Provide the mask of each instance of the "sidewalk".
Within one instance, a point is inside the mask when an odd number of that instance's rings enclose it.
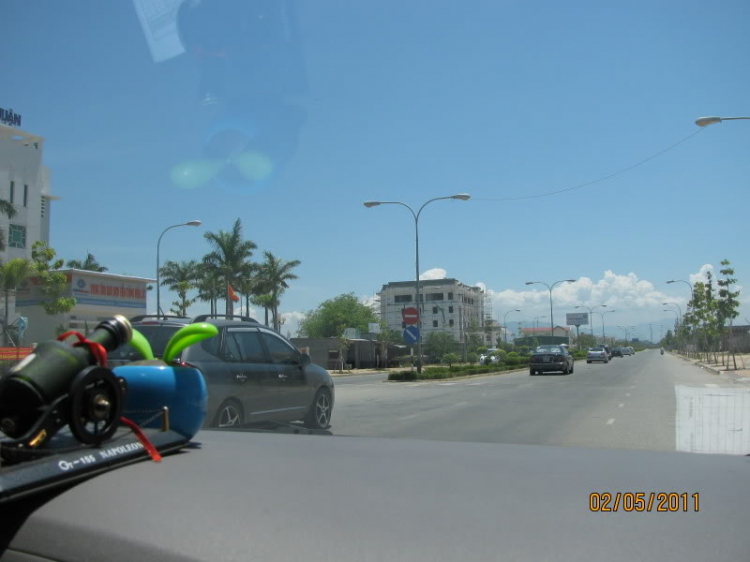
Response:
[[[734,370],[734,362],[729,356],[728,361],[729,365],[717,364],[710,362],[708,363],[673,352],[675,356],[716,374],[732,374],[739,377],[750,377],[750,354],[736,354],[736,360],[738,369]]]

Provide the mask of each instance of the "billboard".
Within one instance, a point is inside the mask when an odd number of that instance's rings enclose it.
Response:
[[[566,324],[571,326],[589,325],[588,313],[566,313]]]

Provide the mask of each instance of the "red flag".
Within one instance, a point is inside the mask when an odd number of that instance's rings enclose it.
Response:
[[[240,297],[236,294],[232,286],[228,284],[227,286],[227,290],[228,298],[235,302],[236,302],[240,301]]]

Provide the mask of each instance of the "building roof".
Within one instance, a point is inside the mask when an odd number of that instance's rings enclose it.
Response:
[[[464,288],[481,292],[481,288],[474,286],[467,285],[454,278],[445,278],[441,279],[428,279],[424,280],[420,279],[420,288],[424,287],[446,285],[457,285]],[[413,288],[415,285],[415,280],[410,281],[390,282],[383,285],[383,291],[387,288],[404,287]]]
[[[56,270],[62,273],[76,273],[89,275],[104,278],[117,279],[127,281],[141,281],[147,283],[155,283],[157,279],[134,276],[104,272],[99,272],[87,270],[82,270],[71,268]]]

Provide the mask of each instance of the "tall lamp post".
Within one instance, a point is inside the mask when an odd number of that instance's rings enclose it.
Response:
[[[156,267],[157,289],[157,318],[161,317],[162,314],[160,304],[160,243],[162,238],[167,231],[174,228],[185,226],[199,226],[202,224],[200,220],[193,220],[187,222],[167,227],[160,235],[157,242],[157,258]]]
[[[684,283],[688,285],[691,291],[691,298],[694,299],[694,292],[693,285],[687,281],[685,280],[678,279],[675,279],[671,280],[665,282],[668,284],[672,284],[676,282],[680,282]]]
[[[457,200],[466,201],[470,199],[470,194],[462,193],[450,196],[433,198],[424,203],[416,213],[408,204],[397,201],[367,201],[362,204],[366,207],[369,208],[385,204],[392,204],[401,205],[407,208],[413,215],[415,222],[416,272],[416,303],[419,314],[418,327],[420,328],[417,343],[417,350],[418,354],[417,363],[417,372],[421,374],[422,366],[422,334],[421,330],[422,310],[422,305],[420,297],[420,282],[419,259],[419,238],[418,223],[422,210],[430,203],[440,200]]]
[[[554,282],[551,286],[546,283],[539,281],[528,281],[525,283],[526,285],[539,284],[543,284],[548,288],[550,297],[550,308],[551,330],[551,336],[554,337],[554,331],[553,308],[552,291],[555,286],[560,283],[571,282],[575,282],[575,279],[567,279]]]
[[[588,310],[590,315],[591,321],[591,333],[592,337],[594,336],[593,315],[594,309],[601,307],[605,307],[608,305],[604,304],[600,304],[602,305],[596,305],[593,307],[589,307],[582,305],[576,306],[575,309],[582,308],[584,308]]]
[[[503,319],[504,335],[504,340],[506,347],[507,345],[507,315],[512,312],[521,312],[520,308],[507,311],[504,315]]]
[[[601,316],[602,324],[602,331],[603,343],[606,344],[606,337],[605,333],[604,316],[605,314],[612,313],[616,312],[616,310],[609,310],[602,313],[603,312],[596,311],[595,313],[599,314]]]
[[[675,306],[679,309],[678,321],[681,325],[682,323],[682,310],[680,306],[676,303],[672,303],[666,302],[662,304],[665,306]]]
[[[663,309],[663,311],[667,312],[671,312],[675,314],[676,316],[676,321],[679,325],[679,318],[678,313],[676,310],[672,309]]]

